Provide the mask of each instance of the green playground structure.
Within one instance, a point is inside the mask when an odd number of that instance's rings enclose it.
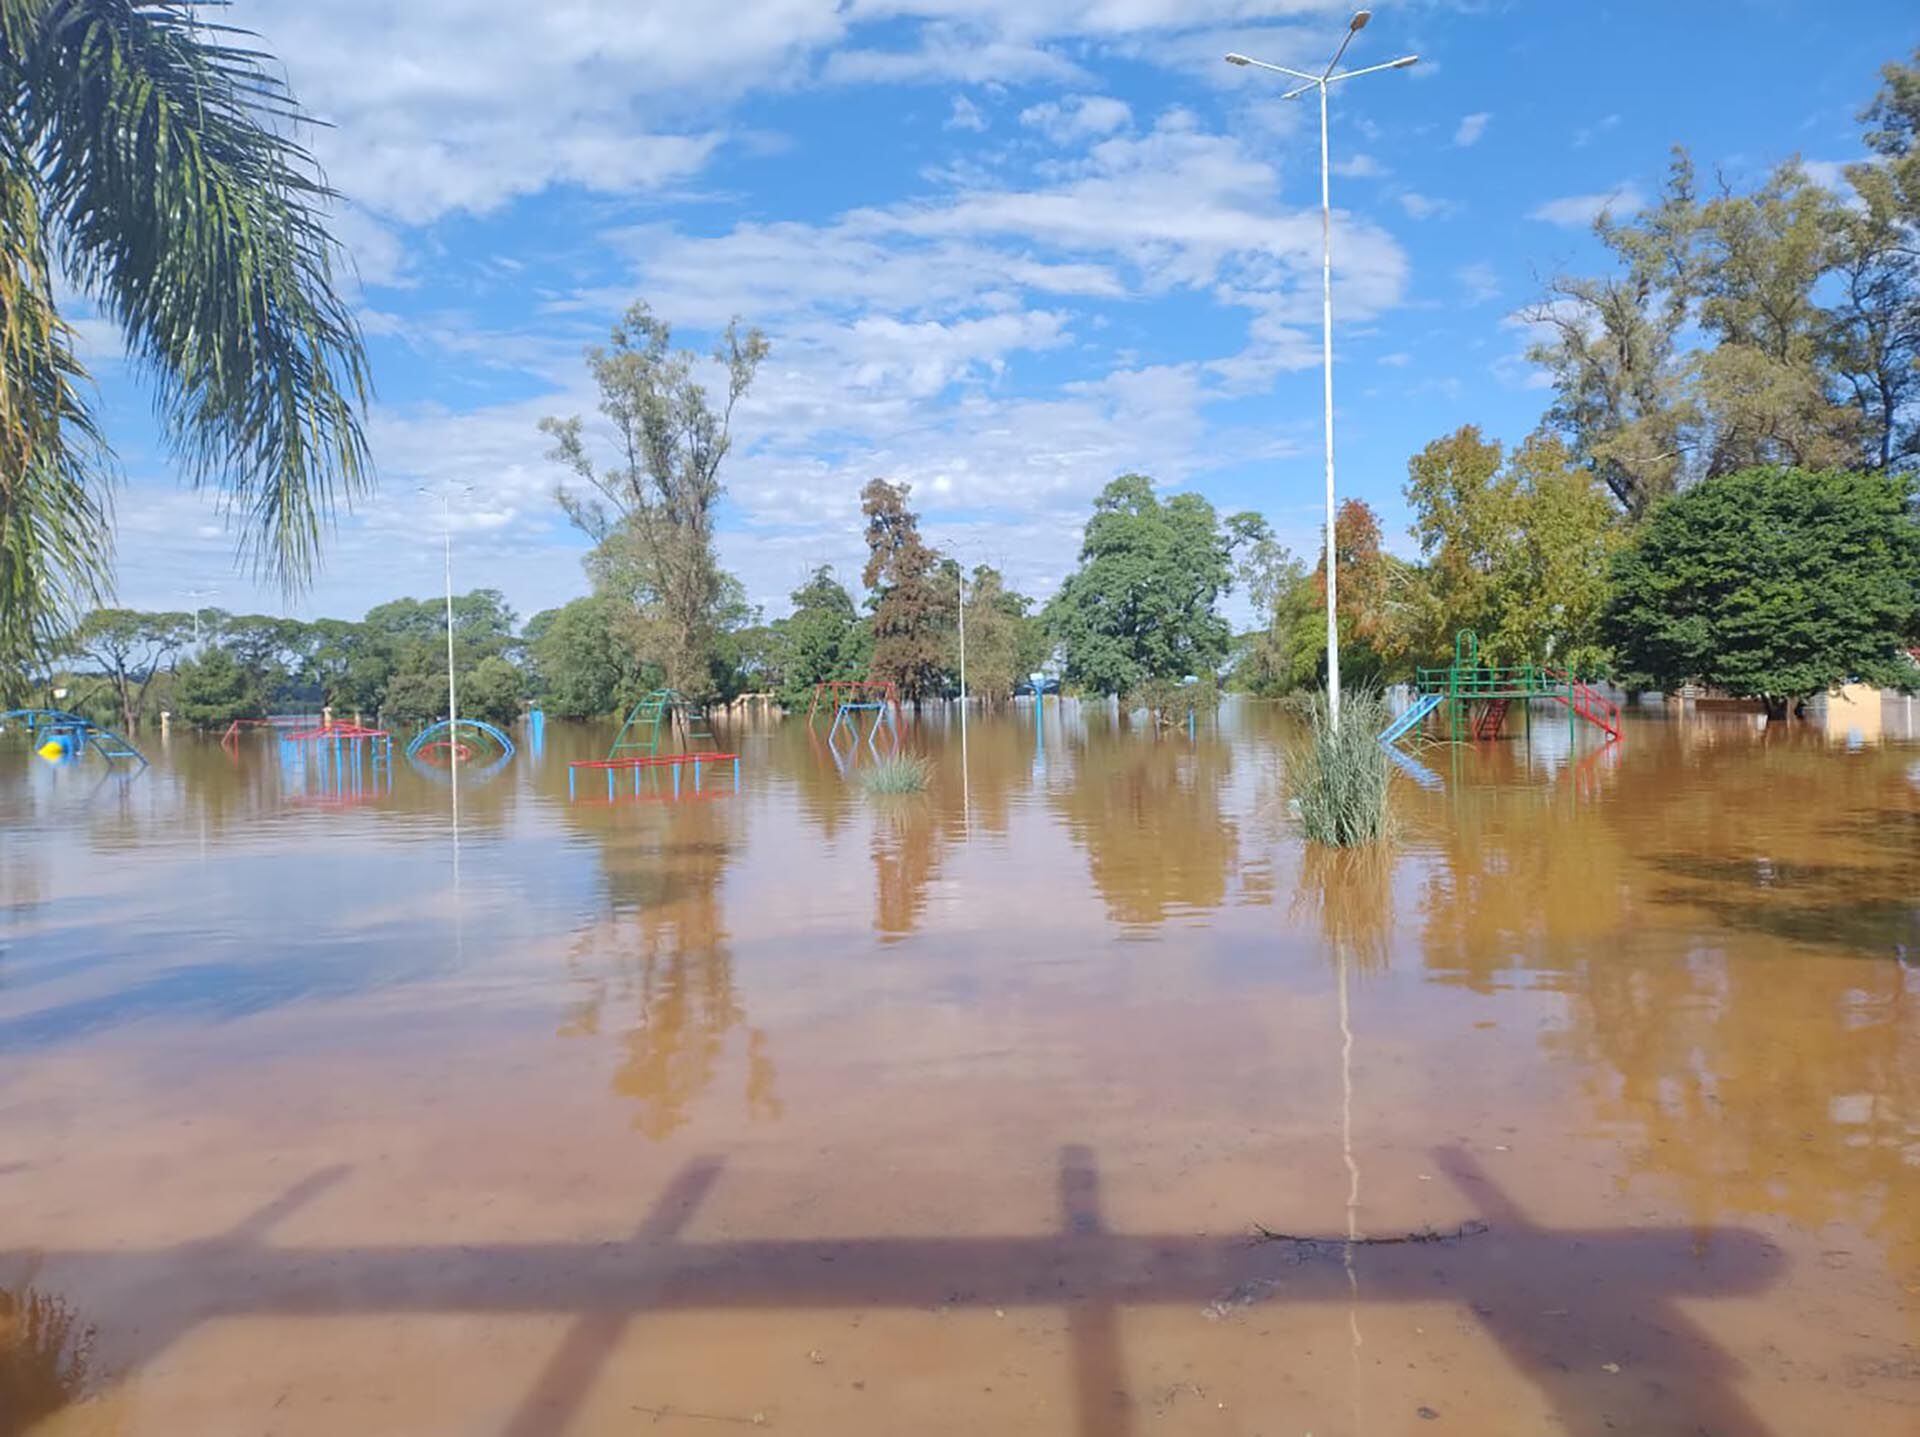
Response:
[[[646,693],[631,710],[608,752],[608,761],[625,758],[658,757],[672,749],[662,749],[663,742],[671,745],[677,716],[683,725],[687,752],[695,752],[701,742],[716,750],[717,743],[709,727],[706,709],[672,689],[660,689]]]
[[[1477,635],[1470,629],[1456,634],[1454,660],[1449,666],[1416,670],[1416,701],[1379,736],[1382,743],[1390,745],[1421,726],[1430,715],[1442,710],[1452,740],[1498,738],[1513,701],[1519,700],[1530,722],[1532,700],[1555,701],[1566,708],[1570,734],[1584,721],[1603,731],[1609,743],[1620,739],[1620,710],[1617,704],[1567,670],[1533,663],[1502,666],[1481,662]]]

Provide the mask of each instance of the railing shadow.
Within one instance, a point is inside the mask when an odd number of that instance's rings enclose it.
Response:
[[[516,1409],[503,1417],[502,1437],[566,1433],[635,1317],[676,1312],[840,1308],[1061,1308],[1067,1315],[1078,1437],[1131,1437],[1135,1427],[1119,1321],[1129,1307],[1191,1305],[1197,1313],[1231,1293],[1257,1293],[1278,1304],[1449,1304],[1469,1308],[1517,1368],[1539,1388],[1573,1437],[1632,1430],[1764,1434],[1769,1429],[1734,1390],[1738,1365],[1680,1310],[1678,1302],[1754,1295],[1779,1280],[1781,1253],[1753,1231],[1681,1228],[1553,1229],[1534,1224],[1465,1151],[1442,1150],[1435,1160],[1489,1223],[1486,1233],[1467,1242],[1356,1247],[1350,1287],[1340,1235],[1290,1245],[1184,1233],[1126,1234],[1106,1225],[1093,1153],[1072,1145],[1059,1152],[1057,1231],[1029,1236],[686,1240],[683,1235],[723,1172],[718,1160],[697,1160],[682,1168],[626,1241],[295,1248],[267,1242],[273,1227],[346,1176],[346,1169],[320,1170],[221,1235],[168,1248],[0,1252],[0,1275],[25,1266],[87,1289],[110,1285],[154,1314],[122,1338],[132,1345],[127,1371],[151,1362],[199,1325],[227,1318],[431,1314],[571,1314],[575,1320]]]

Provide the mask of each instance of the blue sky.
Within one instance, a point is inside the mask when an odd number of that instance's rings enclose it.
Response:
[[[862,556],[857,492],[875,474],[911,483],[931,540],[1044,596],[1070,568],[1092,496],[1127,469],[1266,515],[1297,553],[1314,556],[1321,495],[1317,133],[1311,108],[1279,102],[1278,77],[1222,64],[1230,49],[1306,69],[1330,54],[1352,7],[1291,0],[650,0],[235,1],[231,19],[260,31],[308,109],[331,123],[311,140],[347,204],[338,217],[379,390],[369,427],[381,490],[341,522],[316,585],[292,602],[249,579],[213,502],[179,487],[110,331],[83,326],[127,482],[118,499],[120,599],[133,605],[356,615],[385,598],[438,591],[440,508],[420,488],[455,483],[456,584],[499,586],[524,616],[585,592],[580,540],[556,509],[539,417],[594,411],[579,352],[643,296],[697,349],[734,313],[768,331],[773,353],[737,419],[720,547],[770,617],[817,563],[856,578]],[[1625,211],[1658,191],[1673,143],[1742,184],[1793,153],[1824,175],[1861,154],[1855,115],[1877,87],[1877,68],[1920,42],[1910,3],[1513,4],[1383,3],[1349,55],[1355,66],[1417,50],[1422,64],[1336,89],[1333,116],[1338,465],[1341,490],[1378,506],[1394,546],[1406,551],[1405,460],[1426,441],[1468,421],[1511,443],[1533,428],[1547,399],[1517,314],[1552,273],[1599,263],[1586,223],[1603,202]]]

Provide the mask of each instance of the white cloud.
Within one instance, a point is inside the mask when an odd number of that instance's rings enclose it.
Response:
[[[1389,172],[1371,154],[1359,153],[1335,162],[1331,166],[1332,173],[1337,176],[1352,178],[1372,178],[1384,176]]]
[[[1037,130],[1056,145],[1066,146],[1085,140],[1109,134],[1126,126],[1131,121],[1131,109],[1126,103],[1110,97],[1090,95],[1070,95],[1060,101],[1049,101],[1029,107],[1021,112],[1019,118],[1021,124]]]
[[[1093,44],[1173,67],[1187,62],[1169,47],[1210,36],[1209,26],[1332,11],[1326,0],[842,0],[733,0],[689,22],[682,5],[605,0],[529,5],[517,0],[327,0],[259,0],[240,21],[257,28],[303,104],[329,124],[310,138],[337,189],[378,214],[417,225],[458,209],[480,214],[558,182],[620,192],[672,186],[699,172],[730,134],[725,112],[752,91],[786,91],[823,83],[1084,83],[1087,76],[1074,57]]]
[[[1399,202],[1409,217],[1418,220],[1440,217],[1444,218],[1456,213],[1459,207],[1454,201],[1427,196],[1413,191],[1406,191],[1398,196]]]
[[[1618,113],[1610,113],[1592,125],[1578,128],[1574,134],[1573,143],[1575,147],[1585,147],[1595,138],[1617,127],[1621,122],[1623,117]]]
[[[1454,133],[1453,144],[1459,147],[1471,147],[1483,137],[1491,118],[1490,112],[1476,112],[1464,116],[1459,122]]]
[[[1502,290],[1496,273],[1491,265],[1485,262],[1475,262],[1456,268],[1454,275],[1462,290],[1467,304],[1477,305],[1497,298]]]
[[[1627,215],[1639,209],[1646,202],[1642,193],[1632,182],[1625,182],[1610,192],[1569,195],[1545,202],[1529,212],[1528,218],[1565,227],[1585,227],[1591,225],[1603,211],[1618,216]]]
[[[950,115],[944,127],[950,130],[964,130],[976,133],[984,133],[989,127],[989,123],[977,105],[965,95],[955,95],[952,100]]]
[[[829,83],[909,84],[953,79],[971,84],[1053,82],[1072,83],[1086,79],[1084,72],[1070,60],[1044,46],[1025,42],[983,38],[965,28],[930,23],[921,30],[919,45],[906,50],[844,49],[828,55],[821,73]]]
[[[1412,361],[1412,356],[1404,351],[1390,353],[1380,356],[1377,362],[1380,366],[1395,368],[1402,368],[1408,366]]]

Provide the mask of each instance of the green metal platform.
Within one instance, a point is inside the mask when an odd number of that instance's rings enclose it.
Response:
[[[1536,663],[1500,666],[1480,662],[1477,636],[1469,629],[1456,634],[1454,663],[1443,668],[1422,668],[1416,671],[1417,692],[1439,699],[1453,740],[1497,738],[1511,702],[1520,699],[1523,712],[1530,712],[1531,700],[1542,699],[1560,703],[1567,709],[1570,733],[1583,721],[1603,730],[1610,742],[1620,738],[1620,709],[1613,701],[1566,670]]]

